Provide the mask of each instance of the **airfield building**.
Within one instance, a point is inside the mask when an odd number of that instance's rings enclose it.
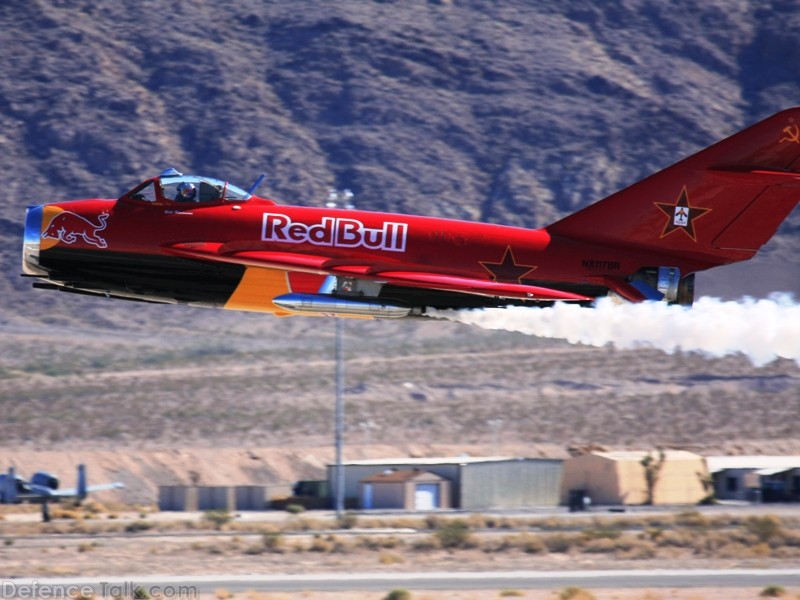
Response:
[[[712,456],[707,458],[708,467],[713,479],[716,498],[722,500],[737,500],[755,502],[800,502],[800,456],[756,456]]]
[[[451,458],[407,458],[351,461],[344,463],[345,497],[347,504],[365,508],[394,508],[382,504],[390,502],[398,508],[457,508],[471,510],[499,508],[519,508],[558,505],[563,461],[559,459],[492,457],[455,457]],[[331,489],[335,489],[335,465],[328,465],[328,479]],[[389,485],[395,485],[390,492]]]
[[[390,469],[365,478],[360,481],[359,498],[359,506],[364,509],[386,509],[431,510],[439,508],[450,508],[450,482],[444,478],[433,473],[416,468],[414,469]]]
[[[648,498],[648,487],[643,459],[649,455],[654,462],[662,460],[658,452],[632,451],[620,452],[593,452],[573,457],[565,461],[561,495],[562,503],[567,504],[576,493],[581,492],[590,498],[592,504],[611,505],[629,505],[644,504]],[[710,493],[703,487],[709,476],[704,457],[686,451],[666,450],[654,481],[652,504],[696,504]]]
[[[223,510],[228,511],[241,510],[265,510],[268,505],[267,494],[268,486],[258,485],[224,486],[198,486],[176,485],[161,485],[159,489],[159,511],[190,511]]]

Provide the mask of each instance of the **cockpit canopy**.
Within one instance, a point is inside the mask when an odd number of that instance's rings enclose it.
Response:
[[[129,199],[137,202],[157,204],[168,203],[214,203],[222,201],[235,202],[244,202],[251,198],[251,194],[227,182],[208,177],[192,175],[184,175],[174,169],[167,169],[157,177],[147,180],[123,195],[120,199]]]

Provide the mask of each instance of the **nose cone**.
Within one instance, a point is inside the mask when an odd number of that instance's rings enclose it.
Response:
[[[43,217],[43,206],[31,206],[27,210],[24,235],[22,269],[24,274],[34,276],[46,276],[47,272],[41,268],[39,261],[39,257]]]

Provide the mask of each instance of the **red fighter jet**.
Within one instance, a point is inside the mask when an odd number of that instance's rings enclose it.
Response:
[[[693,301],[694,273],[716,266],[749,259],[766,243],[800,199],[800,107],[775,115],[541,230],[415,216],[318,207],[285,206],[253,195],[258,182],[248,191],[210,177],[186,176],[172,169],[142,183],[117,199],[93,199],[33,206],[27,210],[23,258],[23,275],[38,278],[35,287],[149,302],[176,303],[288,315],[328,315],[352,317],[405,317],[425,315],[427,310],[548,304],[557,301],[586,303],[610,293],[632,302],[655,300],[688,305]]]

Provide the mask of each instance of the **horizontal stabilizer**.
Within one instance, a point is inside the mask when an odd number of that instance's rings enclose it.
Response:
[[[121,489],[125,487],[123,483],[119,482],[114,483],[90,485],[86,487],[85,492],[96,492],[117,489]],[[51,496],[55,497],[66,498],[81,497],[83,491],[76,488],[68,488],[66,489],[56,490],[52,491]]]

